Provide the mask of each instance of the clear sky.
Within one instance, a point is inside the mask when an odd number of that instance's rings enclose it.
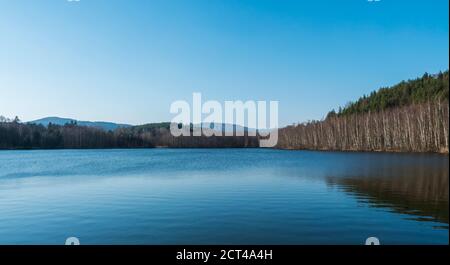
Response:
[[[75,3],[64,0],[0,0],[0,114],[9,117],[19,116],[24,121],[50,116],[68,117],[83,120],[100,120],[136,124],[151,122],[168,121],[174,116],[169,113],[170,103],[180,99],[191,100],[193,92],[202,92],[204,99],[225,100],[279,100],[280,125],[322,118],[327,112],[382,86],[392,85],[402,80],[449,69],[449,0],[382,0],[378,2],[363,0],[307,0],[303,1],[229,0],[81,0]]]

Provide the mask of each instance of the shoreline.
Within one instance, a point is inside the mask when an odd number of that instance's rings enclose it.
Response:
[[[447,150],[438,152],[434,151],[413,151],[391,150],[356,150],[346,149],[342,150],[334,149],[318,149],[304,148],[300,149],[296,148],[271,148],[274,149],[290,151],[309,151],[328,152],[332,152],[353,153],[383,153],[404,154],[432,154],[449,155],[449,151]]]
[[[404,154],[434,154],[438,155],[449,156],[449,152],[447,151],[438,152],[430,151],[412,151],[390,150],[345,150],[323,149],[315,149],[305,148],[301,149],[295,148],[281,148],[247,147],[180,147],[158,146],[153,147],[139,147],[101,148],[11,148],[1,149],[0,147],[0,152],[5,151],[37,151],[42,150],[46,151],[75,150],[130,150],[137,149],[135,150],[146,149],[260,149],[269,150],[292,151],[304,151],[319,152],[323,152],[354,153],[369,153]]]

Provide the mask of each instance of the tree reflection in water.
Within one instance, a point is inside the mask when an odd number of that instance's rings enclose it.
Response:
[[[414,159],[414,163],[396,163],[396,160],[386,159],[378,160],[372,164],[360,165],[360,169],[365,168],[352,173],[348,172],[327,177],[327,184],[337,188],[356,197],[358,201],[370,205],[370,207],[379,207],[388,208],[398,213],[407,214],[413,219],[419,221],[436,221],[444,224],[438,227],[448,229],[449,219],[449,170],[448,157],[437,162],[430,159],[426,155],[421,159]]]

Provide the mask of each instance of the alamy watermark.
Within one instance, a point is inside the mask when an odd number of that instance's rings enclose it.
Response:
[[[246,134],[249,136],[260,136],[260,147],[275,147],[278,141],[278,101],[255,101],[249,100],[244,102],[240,100],[236,101],[225,101],[223,105],[219,101],[211,100],[202,103],[202,93],[193,93],[192,104],[184,100],[179,100],[172,103],[170,107],[170,114],[177,114],[171,121],[170,131],[172,135],[176,137],[185,136],[204,136],[208,137],[213,136],[243,136]],[[232,129],[223,129],[228,126]]]

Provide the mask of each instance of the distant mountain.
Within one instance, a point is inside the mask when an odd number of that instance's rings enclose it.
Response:
[[[257,131],[264,132],[269,132],[272,130],[270,129],[261,129],[259,130],[238,125],[229,124],[221,123],[214,123],[214,126],[206,123],[203,123],[199,124],[191,125],[193,129],[194,128],[209,128],[217,130],[221,130],[224,132],[246,132],[244,131],[250,132],[254,132],[256,133]],[[152,123],[135,126],[130,127],[131,130],[137,132],[141,133],[143,132],[154,131],[152,130],[163,128],[170,131],[170,127],[171,123],[169,122],[162,122],[160,123]]]
[[[36,120],[27,122],[27,123],[32,124],[40,124],[46,126],[48,126],[51,122],[51,124],[60,125],[62,126],[69,123],[75,123],[80,126],[93,127],[101,129],[108,131],[110,130],[114,130],[118,128],[125,128],[130,127],[133,125],[123,124],[118,124],[110,122],[97,121],[93,122],[89,121],[80,121],[73,119],[68,118],[52,117],[48,117]]]
[[[51,124],[63,126],[70,123],[75,123],[80,126],[93,127],[105,130],[105,131],[114,130],[118,128],[129,128],[134,131],[140,132],[145,131],[149,131],[160,128],[170,129],[170,122],[154,123],[139,125],[135,126],[127,124],[118,124],[110,122],[94,121],[96,122],[86,121],[80,121],[73,119],[68,118],[52,117],[47,117],[40,119],[36,120],[27,122],[29,124],[38,124],[42,125],[47,126],[51,123]],[[256,129],[244,127],[239,125],[223,124],[215,123],[215,129],[222,130],[226,132],[231,132],[234,130],[237,132],[242,131],[255,132]],[[201,127],[208,127],[208,124],[200,124],[195,125],[196,128]],[[259,131],[269,131],[268,129],[264,130]]]

